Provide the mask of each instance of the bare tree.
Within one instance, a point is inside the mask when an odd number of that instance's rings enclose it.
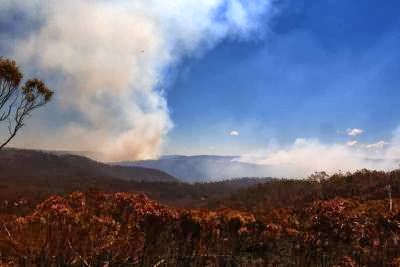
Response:
[[[31,116],[33,110],[41,107],[50,101],[53,95],[53,91],[48,88],[42,80],[35,78],[27,80],[21,87],[23,75],[15,61],[8,59],[4,59],[0,57],[0,123],[8,123],[8,135],[2,143],[0,143],[0,150],[6,146],[16,135],[21,128],[25,125],[25,121]]]
[[[387,191],[388,195],[389,203],[389,211],[392,212],[393,207],[392,192],[391,186],[390,184],[385,187]]]

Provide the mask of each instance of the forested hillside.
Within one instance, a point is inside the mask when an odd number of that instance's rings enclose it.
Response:
[[[13,179],[14,181],[27,180],[33,181],[38,180],[51,182],[55,181],[68,183],[69,181],[75,179],[99,178],[110,179],[118,179],[130,181],[167,181],[165,182],[177,181],[177,179],[166,173],[158,170],[140,167],[127,167],[110,165],[95,161],[85,157],[71,154],[62,154],[54,152],[49,152],[37,150],[13,149],[6,149],[1,151],[0,156],[0,167],[1,177]],[[52,178],[57,177],[57,179]]]

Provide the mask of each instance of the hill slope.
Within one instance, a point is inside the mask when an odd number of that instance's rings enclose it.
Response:
[[[34,150],[8,149],[0,151],[0,179],[6,178],[16,180],[23,179],[34,180],[43,179],[47,177],[51,177],[59,179],[98,178],[113,179],[118,179],[130,181],[155,181],[170,182],[177,181],[174,177],[164,172],[158,170],[140,167],[131,167],[110,165],[94,161],[88,158],[81,156],[40,151]]]

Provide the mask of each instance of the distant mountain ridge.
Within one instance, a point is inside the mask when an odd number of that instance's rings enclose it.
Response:
[[[33,208],[40,201],[52,194],[66,194],[76,191],[99,190],[106,192],[127,192],[144,193],[152,198],[169,205],[198,207],[204,205],[210,200],[229,195],[237,190],[266,182],[271,179],[243,178],[215,182],[199,183],[185,183],[166,173],[155,169],[139,167],[117,166],[98,162],[82,156],[74,155],[72,151],[54,151],[19,149],[6,149],[0,151],[0,204],[6,201],[17,201],[22,197],[30,200]]]
[[[128,166],[144,167],[157,169],[165,172],[183,181],[190,182],[201,182],[214,181],[244,177],[266,177],[268,172],[267,166],[248,163],[238,161],[239,157],[235,156],[200,155],[191,156],[177,155],[167,155],[155,160],[127,161],[118,163],[119,165]]]

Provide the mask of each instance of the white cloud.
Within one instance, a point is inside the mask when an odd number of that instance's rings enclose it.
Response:
[[[354,137],[361,135],[363,132],[364,134],[364,130],[357,128],[350,128],[346,130],[347,135]]]
[[[232,136],[239,136],[240,134],[238,131],[234,130],[229,133],[231,137]]]
[[[382,140],[379,141],[375,143],[365,145],[365,148],[370,149],[380,149],[384,148],[384,146],[388,145],[388,142],[386,142]]]
[[[354,140],[350,141],[349,140],[346,144],[346,145],[351,147],[354,146],[358,144],[358,141]]]
[[[4,40],[16,46],[11,57],[15,57],[25,71],[46,74],[54,81],[51,85],[56,91],[58,107],[71,109],[79,114],[79,120],[66,123],[75,127],[59,129],[59,148],[100,151],[103,159],[112,160],[147,158],[158,156],[166,135],[172,126],[164,92],[158,89],[163,83],[165,70],[172,67],[184,56],[200,55],[213,47],[224,38],[246,39],[259,37],[260,30],[266,27],[265,18],[272,14],[272,0],[243,1],[239,0],[177,0],[173,1],[143,0],[132,1],[122,0],[109,1],[99,0],[36,0],[34,5],[29,1],[18,1],[2,0],[0,4],[0,14],[16,9],[31,14],[38,25],[25,39]],[[44,128],[40,134],[45,134],[49,130]],[[78,133],[83,137],[75,139]]]

